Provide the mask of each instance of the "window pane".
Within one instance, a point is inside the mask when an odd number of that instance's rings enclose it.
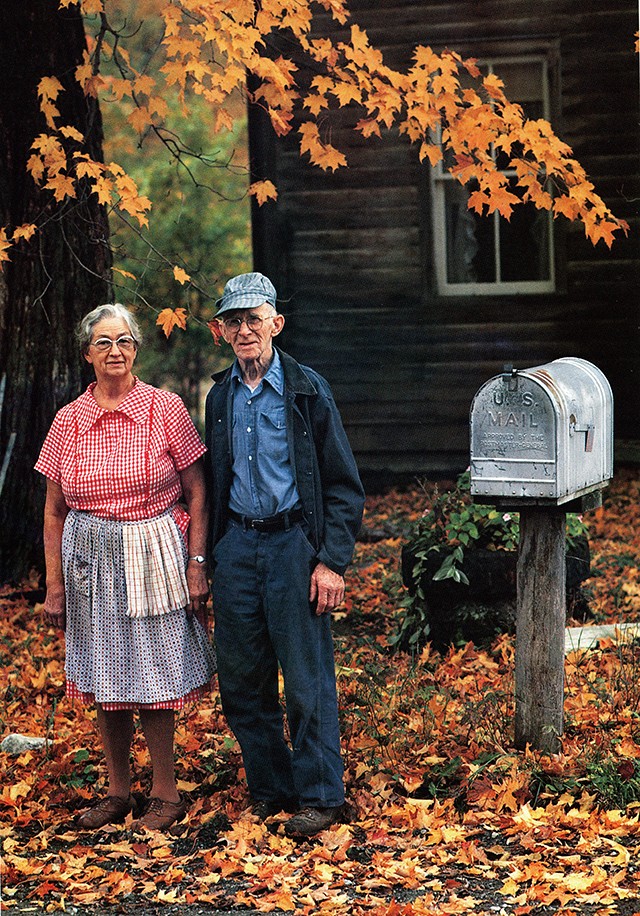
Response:
[[[444,189],[445,197],[447,269],[447,279],[448,283],[492,282],[496,281],[494,219],[480,216],[468,209],[469,191],[457,182],[447,182]]]
[[[495,73],[505,83],[505,93],[509,99],[516,102],[522,106],[527,117],[533,119],[545,117],[544,104],[543,66],[541,60],[496,62],[493,68]]]
[[[539,210],[531,203],[516,205],[509,221],[499,218],[501,281],[541,281],[550,279],[549,250],[549,213],[545,210]]]

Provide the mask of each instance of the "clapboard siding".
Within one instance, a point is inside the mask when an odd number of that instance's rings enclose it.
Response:
[[[640,440],[639,284],[640,276],[640,199],[637,60],[633,52],[633,35],[637,28],[637,0],[537,0],[452,0],[448,1],[350,0],[351,14],[392,66],[409,67],[413,48],[420,44],[482,58],[524,51],[550,54],[555,130],[572,148],[608,205],[631,225],[630,235],[615,242],[611,252],[603,242],[592,247],[579,225],[555,221],[557,292],[551,295],[440,297],[434,288],[428,178],[414,147],[392,130],[367,140],[352,129],[361,115],[352,109],[331,111],[326,122],[333,143],[345,152],[350,167],[331,174],[311,167],[299,154],[296,132],[277,142],[261,114],[252,114],[250,128],[254,175],[276,181],[279,201],[254,209],[254,256],[256,268],[269,274],[277,285],[287,320],[281,341],[296,357],[320,370],[331,382],[362,472],[423,474],[458,471],[468,464],[468,412],[474,392],[508,363],[524,369],[563,356],[583,356],[600,366],[614,388],[616,434],[625,443]],[[347,37],[350,25],[340,27],[325,14],[318,21],[317,32]]]

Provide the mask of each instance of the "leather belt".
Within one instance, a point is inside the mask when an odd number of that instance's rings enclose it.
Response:
[[[284,530],[288,530],[295,524],[303,519],[303,511],[301,507],[287,512],[283,512],[272,516],[259,518],[253,518],[241,515],[233,511],[229,510],[228,514],[230,518],[243,526],[245,530],[249,529],[261,532],[270,532]]]

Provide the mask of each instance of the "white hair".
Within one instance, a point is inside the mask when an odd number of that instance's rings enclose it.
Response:
[[[130,310],[120,303],[108,303],[97,307],[83,317],[77,329],[77,337],[83,354],[88,351],[96,324],[105,319],[120,319],[126,323],[138,348],[142,341],[142,335],[138,324]]]

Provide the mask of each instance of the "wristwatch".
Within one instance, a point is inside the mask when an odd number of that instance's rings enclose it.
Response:
[[[203,564],[206,562],[206,558],[204,556],[200,555],[196,555],[192,556],[188,556],[188,561],[195,561],[199,564]]]

